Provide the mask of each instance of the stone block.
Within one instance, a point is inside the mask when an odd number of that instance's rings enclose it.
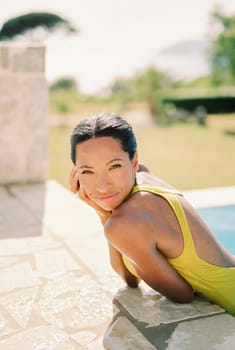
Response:
[[[26,152],[26,162],[25,164],[26,176],[29,176],[26,174],[30,174],[30,180],[33,181],[42,181],[46,179],[48,174],[48,138],[47,134],[37,134],[35,131],[34,137],[31,141],[31,145],[28,148]],[[29,180],[29,177],[24,180]]]
[[[1,44],[0,49],[0,71],[3,70],[4,70],[8,69],[9,63],[9,52],[8,47],[3,44]]]
[[[35,73],[36,72],[40,73],[44,72],[45,68],[45,49],[44,47],[35,45],[36,46],[30,46],[18,45],[11,48],[11,54],[10,58],[11,62],[10,63],[11,71],[19,73],[20,72],[31,73]]]
[[[157,348],[150,343],[138,330],[127,318],[123,317],[119,317],[114,323],[108,330],[104,338],[104,343],[105,349],[120,350],[120,349],[125,350],[157,350]]]
[[[0,155],[0,165],[1,173],[0,178],[2,183],[6,183],[15,182],[22,178],[22,172],[20,169],[21,167],[18,159],[17,154],[12,151],[8,151],[7,148],[3,147],[5,148],[1,148]],[[2,147],[2,144],[0,139],[0,147]],[[17,173],[16,171],[17,168]]]
[[[234,348],[235,340],[235,335],[234,331],[235,327],[235,318],[227,314],[218,315],[211,317],[207,317],[203,319],[199,319],[181,323],[178,325],[168,341],[168,345],[166,350],[173,350],[177,349],[184,350],[193,350],[196,348],[202,350],[206,350],[210,349],[217,350],[226,350]]]
[[[34,75],[32,76],[25,76],[20,80],[21,88],[21,102],[22,110],[24,117],[26,125],[31,128],[39,128],[43,129],[48,128],[48,119],[44,117],[48,114],[48,89],[47,84],[45,78],[41,75]]]
[[[60,330],[55,327],[47,326],[39,326],[29,329],[28,329],[18,333],[7,339],[0,341],[0,350],[15,349],[19,349],[20,344],[20,350],[39,349],[53,349],[57,350],[61,349],[76,350],[69,338],[69,335],[65,332]]]
[[[131,316],[140,322],[144,322],[150,327],[157,326],[163,324],[169,324],[175,322],[180,322],[189,319],[221,313],[225,311],[217,305],[211,303],[198,298],[191,303],[185,304],[174,303],[153,290],[149,287],[145,288],[141,285],[139,289],[129,289],[119,290],[115,298],[128,312]]]
[[[1,129],[0,142],[0,184],[22,183],[44,181],[48,178],[48,90],[44,72],[45,48],[39,45],[33,45],[10,43],[0,44],[0,125]]]

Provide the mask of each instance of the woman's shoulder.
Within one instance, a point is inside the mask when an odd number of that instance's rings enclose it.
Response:
[[[131,197],[124,203],[118,208],[114,210],[112,214],[109,218],[107,222],[104,227],[105,234],[108,235],[114,235],[121,232],[124,235],[127,231],[129,235],[130,235],[132,231],[136,231],[137,224],[140,228],[140,225],[144,224],[143,217],[138,207],[135,199]]]
[[[140,171],[142,172],[138,172],[136,176],[137,185],[142,185],[142,184],[155,186],[158,187],[168,189],[174,189],[171,185],[162,179],[150,173],[144,172]]]

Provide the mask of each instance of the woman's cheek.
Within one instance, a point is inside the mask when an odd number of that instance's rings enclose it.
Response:
[[[87,193],[92,187],[92,183],[91,179],[87,178],[89,177],[84,178],[82,175],[80,178],[80,185]]]

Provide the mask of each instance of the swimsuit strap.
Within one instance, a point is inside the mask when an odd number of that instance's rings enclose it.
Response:
[[[141,184],[139,185],[135,185],[130,193],[133,194],[140,191],[145,191],[150,192],[161,195],[162,194],[166,193],[179,195],[182,196],[184,195],[181,192],[174,189],[168,189],[157,187],[153,185],[145,184]]]

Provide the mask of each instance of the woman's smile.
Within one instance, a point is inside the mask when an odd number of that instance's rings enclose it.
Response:
[[[106,201],[111,200],[117,196],[118,195],[117,191],[116,193],[105,194],[99,195],[97,195],[94,197],[101,201]]]

